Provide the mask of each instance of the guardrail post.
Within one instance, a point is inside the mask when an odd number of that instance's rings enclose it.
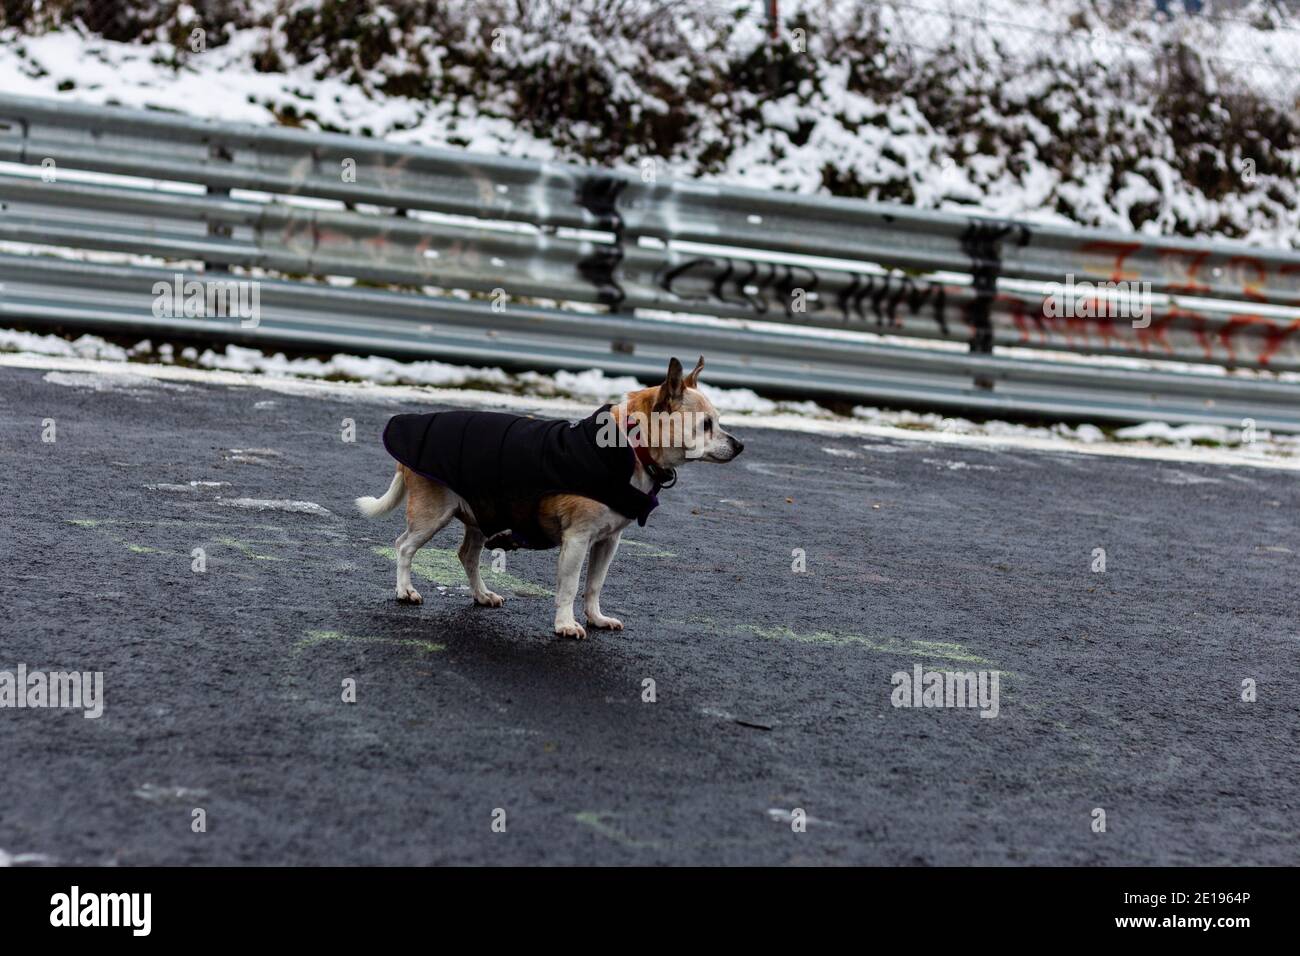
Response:
[[[617,208],[618,199],[627,185],[626,180],[597,173],[583,179],[578,185],[576,201],[595,218],[594,227],[613,233],[613,242],[593,251],[576,264],[577,273],[597,288],[597,301],[607,306],[611,314],[623,313],[626,295],[615,274],[624,257],[624,221]],[[612,341],[611,348],[615,353],[633,354],[633,344],[624,341]]]
[[[233,235],[232,226],[225,224],[209,222],[207,226],[207,234],[214,237],[229,238]],[[209,144],[209,158],[226,162],[233,162],[233,157],[228,149],[216,144]],[[229,188],[209,185],[205,188],[208,195],[228,198],[231,192]],[[202,265],[205,272],[228,268],[228,263],[221,263],[205,260]]]
[[[1009,237],[1020,246],[1026,245],[1031,237],[1028,228],[1021,224],[972,218],[960,241],[963,249],[969,257],[974,297],[969,307],[969,318],[973,331],[968,350],[973,354],[993,354],[993,334],[991,311],[997,291],[997,282],[1002,263],[1002,241]],[[993,380],[977,374],[974,378],[974,384],[978,389],[993,390]]]

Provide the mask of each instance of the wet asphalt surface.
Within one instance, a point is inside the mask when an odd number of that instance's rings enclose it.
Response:
[[[402,518],[363,519],[350,507],[355,495],[383,493],[392,469],[377,437],[388,415],[434,407],[369,399],[309,398],[256,388],[101,381],[72,373],[0,370],[0,468],[4,505],[0,555],[0,669],[103,671],[105,711],[94,721],[73,710],[0,709],[0,850],[68,864],[1295,864],[1300,861],[1300,634],[1296,476],[1283,472],[818,436],[738,428],[747,450],[734,464],[689,466],[645,529],[630,529],[605,587],[603,606],[628,626],[577,642],[551,636],[554,552],[511,555],[487,584],[508,597],[504,609],[477,609],[460,586],[450,527],[416,558],[420,608],[395,603],[390,548]],[[893,708],[891,674],[925,670],[1000,670],[999,716],[984,720],[976,710]],[[234,505],[239,498],[316,502],[327,514]],[[342,419],[355,419],[358,441],[341,441]],[[788,823],[795,807],[808,814],[806,833]],[[1094,548],[1106,549],[1106,572],[1092,572]],[[55,419],[57,441],[40,441],[45,418]],[[1244,679],[1257,681],[1257,701],[1241,700]],[[193,572],[193,548],[205,549],[206,572]],[[1093,832],[1096,807],[1106,811],[1106,832]],[[205,811],[206,833],[192,830],[195,808]],[[355,681],[355,704],[342,701],[344,680]],[[806,556],[806,573],[792,572],[795,548]]]

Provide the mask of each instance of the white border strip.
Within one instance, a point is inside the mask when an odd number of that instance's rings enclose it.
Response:
[[[302,378],[147,363],[120,362],[27,353],[0,353],[0,367],[84,372],[217,386],[257,388],[288,395],[392,403],[413,402],[524,411],[541,411],[561,417],[590,411],[590,404],[573,400],[455,388],[324,381]],[[1186,447],[1111,441],[1089,443],[1036,435],[992,435],[903,428],[842,418],[822,419],[789,414],[729,414],[728,425],[738,430],[751,427],[851,438],[884,439],[996,450],[1000,449],[1102,456],[1155,461],[1240,466],[1300,472],[1300,458],[1267,457],[1262,451],[1194,446]]]

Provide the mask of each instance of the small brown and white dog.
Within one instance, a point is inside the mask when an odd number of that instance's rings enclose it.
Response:
[[[407,528],[396,540],[398,600],[418,604],[423,600],[410,581],[414,554],[455,517],[465,525],[458,554],[477,605],[499,607],[505,599],[485,587],[479,570],[482,548],[496,546],[513,532],[502,529],[508,519],[515,533],[507,547],[559,548],[554,627],[555,634],[582,639],[587,633],[573,614],[583,563],[590,554],[584,599],[587,624],[593,628],[622,629],[622,621],[601,613],[600,593],[624,529],[636,518],[643,525],[661,487],[671,487],[677,467],[692,461],[729,462],[744,449],[740,441],[722,429],[716,408],[697,388],[704,358],[685,376],[680,362],[673,357],[662,385],[630,392],[622,403],[602,409],[589,419],[565,424],[490,413],[449,412],[423,416],[394,416],[385,432],[385,446],[399,460],[392,483],[382,498],[359,497],[355,504],[366,516],[381,516],[407,500]],[[503,503],[479,494],[483,485],[492,485],[497,499],[503,494],[496,475],[478,476],[461,460],[477,456],[476,465],[498,471],[562,474],[553,461],[541,464],[504,457],[501,449],[519,437],[523,447],[542,429],[540,458],[550,453],[546,440],[557,439],[584,471],[599,472],[599,480],[580,474],[567,480],[576,487],[591,488],[616,506],[576,493],[554,493]],[[601,415],[625,443],[619,452],[592,451],[584,442],[585,431]],[[413,442],[431,447],[432,458],[408,450]],[[468,498],[475,502],[489,521],[481,522]],[[606,493],[600,483],[612,480],[618,487]],[[490,455],[473,446],[482,444],[485,431]],[[529,529],[526,542],[518,540],[520,527]],[[428,461],[434,480],[419,465]],[[557,478],[538,479],[555,488]]]

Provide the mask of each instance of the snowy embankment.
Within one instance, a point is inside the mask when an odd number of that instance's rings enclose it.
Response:
[[[1230,237],[1276,246],[1300,246],[1300,129],[1294,107],[1300,92],[1300,28],[1273,4],[1258,0],[1216,16],[1155,18],[1137,5],[1096,4],[1087,0],[881,0],[782,0],[779,42],[770,43],[753,0],[475,0],[463,3],[228,0],[212,3],[98,4],[92,0],[46,0],[0,26],[0,90],[174,110],[229,120],[306,126],[508,155],[638,167],[651,160],[666,172],[809,193],[826,193],[1152,233]]]

